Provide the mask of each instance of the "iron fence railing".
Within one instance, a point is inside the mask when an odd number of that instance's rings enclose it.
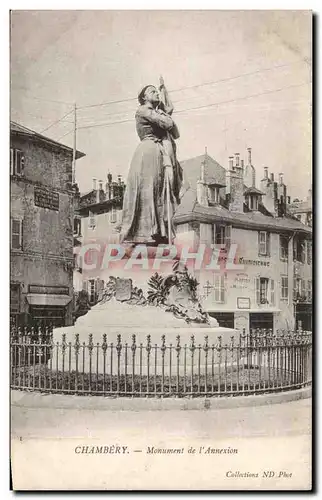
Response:
[[[214,343],[210,343],[207,335],[200,341],[192,335],[189,343],[182,344],[179,334],[175,343],[167,343],[164,334],[158,344],[151,343],[151,336],[148,335],[145,342],[138,342],[136,335],[132,336],[131,342],[123,342],[120,334],[113,342],[108,342],[107,335],[103,334],[101,342],[93,342],[93,336],[89,334],[87,342],[80,342],[78,333],[72,341],[66,341],[66,335],[62,335],[61,341],[53,341],[52,328],[45,326],[37,329],[20,328],[13,331],[11,337],[11,388],[54,393],[123,396],[226,396],[258,394],[299,388],[311,384],[312,364],[312,333],[303,331],[293,332],[279,331],[275,333],[269,330],[254,330],[249,334],[242,333],[235,337],[231,337],[229,343],[224,343],[219,335]]]

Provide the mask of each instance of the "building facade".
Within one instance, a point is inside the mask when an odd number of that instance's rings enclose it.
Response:
[[[74,245],[75,267],[73,281],[76,294],[82,290],[87,291],[90,305],[95,305],[100,290],[109,277],[109,270],[102,271],[96,267],[92,270],[88,269],[84,269],[83,260],[86,257],[86,263],[90,265],[91,259],[91,255],[88,251],[83,258],[78,255],[81,247],[90,244],[98,244],[102,248],[109,243],[119,243],[122,214],[123,197],[125,189],[125,185],[121,176],[118,176],[117,181],[113,181],[112,175],[108,174],[105,186],[101,180],[97,183],[97,179],[93,178],[93,189],[87,193],[79,195],[75,209],[74,230]]]
[[[289,213],[294,216],[304,224],[309,225],[307,226],[312,227],[313,208],[312,205],[312,190],[310,189],[307,196],[305,200],[294,199],[292,203],[289,204],[288,209]]]
[[[240,159],[240,154],[230,157],[227,171],[217,162],[207,155],[182,162],[188,185],[174,219],[177,230],[177,241],[196,249],[202,244],[219,252],[218,264],[221,269],[211,270],[202,269],[196,272],[200,283],[200,297],[204,308],[224,326],[249,330],[254,328],[291,329],[298,326],[310,331],[312,314],[312,235],[311,228],[287,212],[287,189],[281,173],[277,182],[272,174],[268,175],[268,169],[264,168],[264,175],[260,183],[260,190],[256,186],[256,172],[252,162],[251,151],[249,147],[247,163]],[[229,270],[227,264],[229,255],[233,255],[233,267]]]
[[[10,189],[11,211],[11,237],[10,314],[13,321],[25,323],[31,320],[45,320],[61,326],[72,324],[73,296],[73,221],[74,215],[73,200],[75,192],[72,185],[72,171],[73,149],[50,139],[12,121],[10,131]],[[76,159],[83,157],[83,153],[76,151]]]

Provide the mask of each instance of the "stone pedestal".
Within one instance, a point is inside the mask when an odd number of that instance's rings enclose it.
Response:
[[[146,368],[147,345],[151,345],[151,350],[155,351],[165,342],[167,349],[167,356],[176,355],[175,346],[179,345],[189,356],[191,343],[195,343],[202,364],[204,357],[203,344],[218,345],[220,336],[223,345],[230,343],[232,337],[239,338],[237,330],[220,328],[216,320],[203,311],[197,297],[197,283],[191,274],[174,259],[170,258],[167,262],[156,259],[156,248],[148,248],[148,260],[145,255],[138,259],[138,244],[134,249],[130,248],[122,266],[110,272],[110,278],[101,292],[98,303],[85,315],[77,319],[74,326],[54,329],[54,342],[61,342],[62,334],[66,334],[66,342],[71,344],[73,352],[76,333],[81,346],[86,354],[83,368],[86,372],[88,368],[88,347],[90,334],[93,345],[93,360],[98,371],[103,370],[103,359],[101,351],[104,333],[107,337],[107,344],[113,343],[114,349],[117,343],[127,350],[127,360],[131,357],[131,346],[135,335],[136,349],[141,349],[143,372]],[[159,359],[155,359],[155,369],[160,365],[160,350],[158,349]],[[74,353],[70,362],[72,367],[74,363]],[[95,358],[96,351],[100,355]]]

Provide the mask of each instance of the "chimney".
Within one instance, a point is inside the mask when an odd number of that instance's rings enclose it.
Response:
[[[200,178],[197,182],[197,201],[199,205],[204,206],[208,206],[208,187],[205,181],[205,161],[201,162],[200,174]]]
[[[101,196],[100,194],[102,190],[103,192],[103,182],[104,181],[100,180],[98,182],[98,190],[96,192],[96,203],[100,203],[101,199],[100,196]]]
[[[252,154],[252,150],[249,146],[249,148],[247,148],[248,154],[248,165],[251,165],[252,163],[252,157],[251,152]]]
[[[235,153],[235,165],[238,169],[240,165],[240,153]]]
[[[203,162],[205,161],[201,162],[200,175],[200,181],[203,182],[204,182],[205,178],[205,162]]]
[[[97,179],[95,178],[93,178],[93,182],[92,187],[93,185],[93,190],[96,191],[97,189]]]
[[[282,185],[283,183],[283,173],[279,173],[279,184]]]
[[[241,159],[241,168],[243,172],[244,170],[244,161],[245,160]]]
[[[286,200],[286,186],[279,186],[274,180],[274,174],[271,172],[269,180],[266,176],[266,166],[265,168],[265,178],[261,180],[260,187],[261,191],[265,194],[262,197],[262,202],[266,209],[275,217],[279,215],[279,208],[278,208],[280,201],[280,196],[283,195],[283,199]],[[283,189],[278,189],[281,187]]]
[[[229,170],[232,171],[234,170],[233,162],[234,158],[235,157],[231,156],[229,158]]]
[[[241,169],[237,168],[236,170],[230,173],[230,197],[229,210],[233,212],[243,212],[244,196],[244,181]]]
[[[268,179],[268,167],[264,167],[264,179]]]

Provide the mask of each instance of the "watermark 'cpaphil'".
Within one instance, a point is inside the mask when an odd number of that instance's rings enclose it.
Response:
[[[131,270],[161,270],[162,266],[177,261],[182,265],[198,271],[202,270],[209,271],[230,271],[243,270],[245,266],[241,259],[238,258],[238,245],[233,243],[226,247],[213,244],[209,246],[205,244],[201,244],[195,248],[187,245],[159,245],[152,247],[142,244],[131,247],[117,243],[89,242],[75,249],[77,267],[90,271],[95,270],[118,269]]]

